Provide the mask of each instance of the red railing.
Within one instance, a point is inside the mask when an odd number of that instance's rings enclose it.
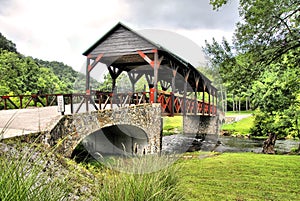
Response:
[[[111,109],[109,108],[120,107],[150,103],[151,96],[150,92],[119,93],[105,92],[95,91],[91,91],[91,95],[81,94],[82,93],[66,94],[42,94],[22,95],[4,96],[0,96],[0,104],[3,103],[1,109],[20,109],[30,107],[28,106],[41,107],[52,106],[57,105],[57,96],[63,95],[65,104],[71,104],[71,113],[77,113],[85,102],[87,109],[89,104],[93,104],[96,110]],[[204,102],[194,99],[173,94],[172,92],[167,92],[161,91],[157,93],[156,102],[161,104],[162,112],[163,115],[173,116],[177,114],[190,114],[211,115],[213,116],[217,114],[217,109],[215,105]],[[77,108],[74,112],[74,104],[77,104]]]
[[[113,108],[114,106],[119,107],[142,104],[145,103],[149,103],[149,92],[144,92],[124,93],[118,93],[106,92],[94,91],[93,93],[95,96],[95,103],[98,107],[98,109],[108,109],[107,107]]]
[[[173,116],[173,115],[181,113],[186,114],[192,114],[213,115],[213,116],[217,114],[217,109],[215,105],[204,102],[190,98],[185,98],[182,96],[176,96],[172,93],[160,92],[158,95],[157,102],[161,104],[162,108],[162,113],[166,115]]]

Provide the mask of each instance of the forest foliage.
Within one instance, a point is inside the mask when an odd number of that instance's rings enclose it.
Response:
[[[63,93],[71,93],[78,89],[75,85],[79,86],[83,89],[85,85],[85,75],[76,71],[71,67],[61,62],[53,61],[46,61],[28,56],[25,56],[18,52],[15,44],[0,33],[0,95],[8,95],[31,94],[40,93],[44,94]]]
[[[206,42],[205,51],[211,58],[212,68],[220,74],[229,94],[241,98],[247,98],[251,99],[252,108],[255,109],[255,116],[254,127],[252,131],[254,135],[265,136],[273,134],[278,137],[284,137],[291,136],[300,138],[299,124],[300,120],[300,19],[300,2],[296,0],[284,0],[280,1],[266,0],[262,1],[252,0],[239,0],[239,13],[241,21],[237,22],[232,45],[225,39],[220,43],[215,40],[211,43]],[[211,0],[210,2],[214,9],[218,9],[231,1],[224,0]]]

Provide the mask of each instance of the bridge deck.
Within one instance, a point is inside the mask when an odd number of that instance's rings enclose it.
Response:
[[[192,114],[206,116],[215,116],[217,113],[217,108],[213,100],[212,102],[205,102],[201,100],[193,98],[185,97],[181,95],[163,91],[159,91],[157,94],[156,101],[151,102],[151,92],[117,93],[109,92],[91,91],[91,95],[81,94],[64,94],[64,104],[71,104],[70,113],[74,113],[90,111],[94,108],[97,110],[109,109],[117,107],[121,107],[156,102],[161,104],[162,108],[162,115],[172,116],[186,114]],[[57,97],[63,94],[32,94],[33,95],[0,96],[0,103],[4,102],[4,109],[9,109],[8,105],[12,108],[17,109],[22,108],[26,108],[30,105],[39,106],[50,106],[57,105]]]
[[[0,110],[0,134],[3,134],[4,139],[20,135],[25,135],[31,133],[43,132],[51,129],[58,122],[61,117],[61,113],[57,111],[57,102],[56,97],[61,94],[55,94],[35,95],[4,96],[0,96],[0,103],[4,101],[4,110]],[[123,93],[101,92],[94,92],[93,95],[77,94],[64,94],[65,104],[65,110],[64,114],[80,113],[83,112],[97,110],[102,110],[120,107],[150,103],[151,98],[150,92]],[[191,114],[203,116],[215,116],[217,113],[217,107],[212,103],[203,102],[203,101],[184,97],[173,94],[160,91],[157,96],[157,102],[161,104],[162,114],[164,116],[172,116],[186,114]],[[41,107],[25,108],[32,104],[36,106],[47,106],[45,107]],[[22,109],[13,109],[7,110],[10,103],[11,108],[19,108],[26,107]]]
[[[0,110],[0,133],[2,133],[4,138],[9,138],[22,135],[33,133],[43,132],[48,130],[55,126],[62,116],[57,111],[57,106],[50,106],[52,107],[34,108],[19,109],[7,110]]]

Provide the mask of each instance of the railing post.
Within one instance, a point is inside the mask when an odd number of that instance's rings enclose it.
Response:
[[[208,115],[211,116],[211,90],[209,90],[208,95],[209,102],[208,105]]]
[[[4,109],[7,110],[7,100],[5,96],[4,99]]]
[[[23,95],[18,96],[20,97],[20,109],[22,109],[22,103]]]
[[[206,87],[204,83],[203,89],[202,98],[202,114],[204,117],[205,111],[205,91]]]
[[[157,101],[155,100],[156,94],[156,89],[154,88],[150,88],[150,103],[154,103]]]
[[[212,111],[212,115],[216,115],[214,114],[215,112],[214,105],[215,101],[214,103],[215,99],[214,101],[215,92],[213,89],[213,91],[212,94],[213,92],[212,97],[212,109],[213,107]]]
[[[37,96],[34,94],[32,94],[32,97],[34,102],[34,106],[37,107],[37,99],[36,101]]]
[[[171,116],[174,116],[174,106],[175,108],[174,103],[174,94],[175,93],[171,92],[171,104],[170,102],[171,106],[171,112],[170,110]]]
[[[71,93],[69,97],[70,99],[70,109],[72,115],[74,110],[73,101],[73,94]]]
[[[215,107],[215,115],[217,115],[218,111],[217,113],[218,109],[218,94],[216,90],[216,94]]]
[[[49,94],[45,95],[46,101],[46,106],[49,106],[48,95]]]
[[[97,94],[98,98],[99,111],[100,110],[102,110],[102,105],[101,107],[102,103],[102,93],[98,92],[98,96]]]

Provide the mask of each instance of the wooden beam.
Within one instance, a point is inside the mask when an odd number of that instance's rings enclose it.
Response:
[[[162,86],[163,91],[165,91],[171,87],[171,83],[165,80],[160,80],[161,88]]]
[[[92,70],[98,63],[103,56],[103,53],[102,53],[100,54],[99,54],[92,64],[89,64],[88,67],[88,71],[91,72]]]
[[[107,66],[108,69],[112,79],[112,91],[114,91],[116,83],[116,80],[121,73],[122,73],[122,70],[118,68],[118,70],[116,67],[112,66]]]
[[[153,49],[152,51],[154,54],[154,60],[150,59],[147,55],[142,52],[144,51],[138,50],[137,49],[138,54],[139,54],[153,69],[156,63],[158,67],[159,69],[160,64],[162,61],[164,57],[165,56],[162,56],[158,59],[159,58],[155,59],[155,55],[159,54],[158,53],[157,49]]]
[[[148,85],[152,84],[153,86],[153,79],[152,75],[148,74],[145,74],[145,75]]]
[[[134,93],[135,91],[135,85],[137,82],[144,74],[131,72],[127,72],[127,73],[132,85],[132,89]]]

